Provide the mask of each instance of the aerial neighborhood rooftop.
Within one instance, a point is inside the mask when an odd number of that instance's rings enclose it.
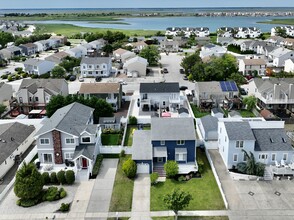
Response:
[[[210,26],[172,27],[173,23],[163,31],[136,33],[124,31],[86,32],[82,29],[76,34],[58,34],[43,30],[40,25],[18,20],[8,20],[9,14],[0,19],[0,205],[0,219],[12,219],[24,215],[24,219],[151,219],[155,217],[188,217],[202,215],[216,216],[220,219],[251,219],[248,213],[253,211],[253,216],[274,215],[273,211],[284,210],[293,213],[294,149],[294,25],[271,26],[267,33],[260,25],[234,27],[223,26],[213,30]],[[187,203],[173,208],[172,204],[181,201],[172,196],[184,196]],[[263,13],[259,14],[231,14],[227,12],[231,16],[267,16]],[[224,16],[217,13],[203,15],[212,17]],[[156,13],[143,15],[157,17]],[[108,24],[105,20],[97,22]]]

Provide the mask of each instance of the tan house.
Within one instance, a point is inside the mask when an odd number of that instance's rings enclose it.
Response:
[[[266,67],[267,67],[266,63],[264,59],[243,59],[239,61],[239,71],[243,73],[244,74],[250,74],[250,75],[255,73],[256,71],[258,75],[261,76],[265,75],[266,71]]]
[[[45,58],[45,60],[53,62],[57,64],[58,64],[65,60],[65,58],[69,56],[69,54],[63,51],[56,53],[49,56]]]
[[[94,96],[98,98],[100,98],[104,99],[113,107],[114,111],[116,111],[121,108],[122,98],[122,85],[118,83],[82,83],[79,92],[79,94],[87,98]]]

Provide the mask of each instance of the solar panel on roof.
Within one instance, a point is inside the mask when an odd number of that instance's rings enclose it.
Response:
[[[222,81],[220,83],[222,91],[227,91],[226,88],[225,83],[226,82]]]
[[[233,91],[238,91],[238,89],[235,83],[236,82],[231,82],[231,84]]]
[[[232,91],[231,88],[230,82],[225,82],[225,83],[227,90],[225,91]]]

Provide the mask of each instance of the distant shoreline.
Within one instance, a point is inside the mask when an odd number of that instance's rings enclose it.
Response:
[[[294,25],[294,18],[292,19],[273,19],[270,21],[262,21],[256,23],[270,24],[285,25]]]

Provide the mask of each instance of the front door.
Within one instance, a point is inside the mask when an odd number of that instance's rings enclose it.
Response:
[[[87,169],[88,165],[87,159],[83,158],[82,159],[82,167],[83,169]]]
[[[163,161],[163,157],[158,157],[157,160],[158,163],[162,163]]]

